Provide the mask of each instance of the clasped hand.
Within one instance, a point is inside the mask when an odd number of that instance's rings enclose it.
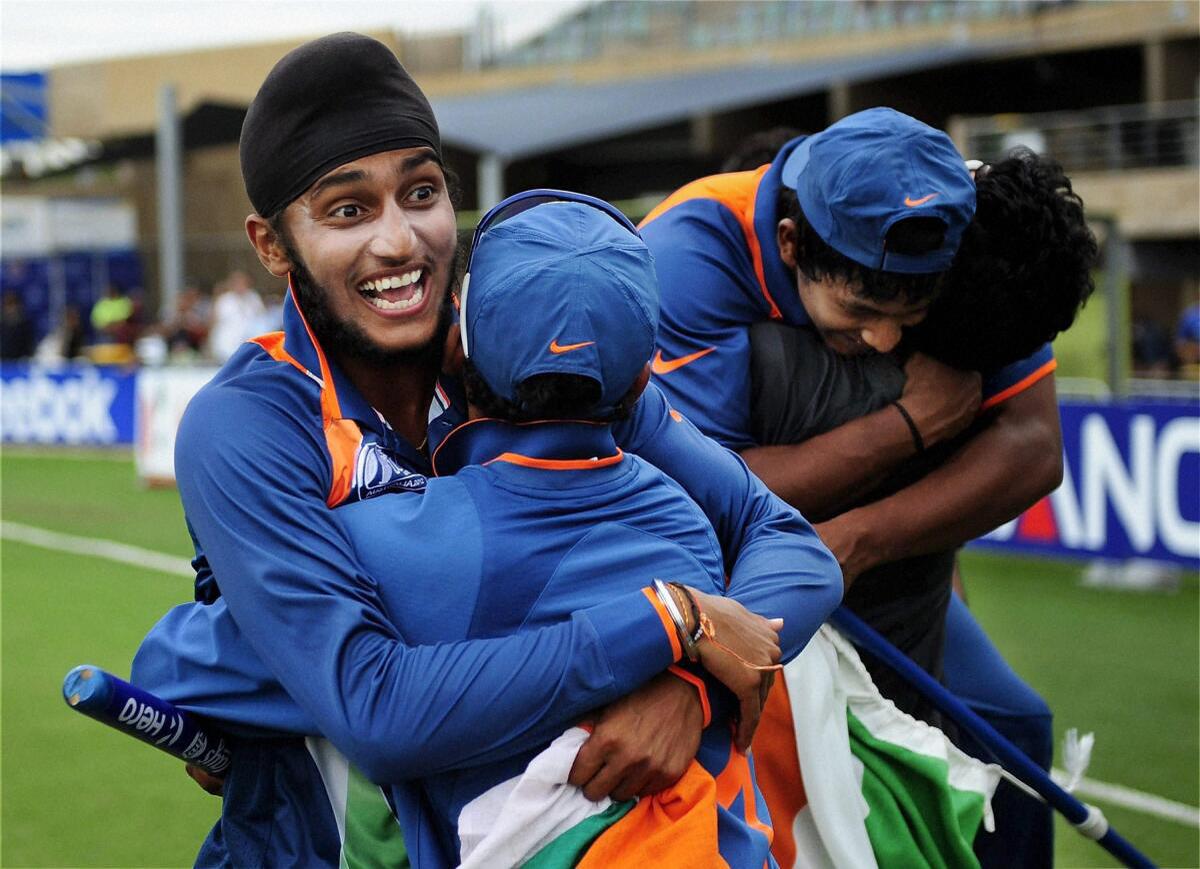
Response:
[[[581,788],[588,798],[596,801],[608,795],[616,801],[655,793],[677,782],[699,749],[703,718],[696,687],[666,672],[629,695],[604,708],[591,723],[593,732],[576,757],[568,781]],[[734,694],[740,706],[734,741],[739,751],[748,750],[776,673],[770,668],[779,663],[781,655],[779,640],[783,619],[767,619],[750,612],[734,600],[693,590],[692,594],[711,625],[715,641],[706,636],[699,641],[700,664]]]

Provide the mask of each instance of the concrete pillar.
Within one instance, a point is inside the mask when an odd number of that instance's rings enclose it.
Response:
[[[158,123],[156,135],[157,206],[159,245],[159,311],[163,314],[173,313],[184,279],[183,231],[182,137],[176,102],[175,88],[171,83],[160,87],[158,105]]]
[[[1128,291],[1129,251],[1118,221],[1106,220],[1103,288],[1106,304],[1108,363],[1107,379],[1109,387],[1114,395],[1121,396],[1126,393],[1130,358],[1130,303]]]
[[[831,82],[827,96],[827,104],[828,122],[833,123],[850,114],[854,111],[852,105],[850,84],[843,80]]]
[[[961,154],[967,159],[977,159],[974,154],[969,153],[972,149],[969,133],[969,125],[965,117],[957,115],[949,117],[946,127],[946,131]]]
[[[1192,99],[1197,96],[1200,63],[1190,42],[1185,40],[1166,41],[1162,40],[1154,40],[1143,43],[1143,99],[1145,103],[1156,104],[1171,101]]]
[[[692,116],[690,120],[690,144],[691,152],[696,155],[708,156],[714,153],[716,149],[716,120],[711,112]]]
[[[496,153],[482,154],[478,162],[477,172],[478,209],[482,213],[501,201],[505,197],[504,178],[505,163]]]
[[[1167,55],[1166,47],[1161,40],[1154,40],[1143,43],[1143,98],[1145,103],[1156,104],[1167,101],[1167,71],[1166,67]]]

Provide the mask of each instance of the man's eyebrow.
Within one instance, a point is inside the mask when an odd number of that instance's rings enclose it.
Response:
[[[855,298],[846,305],[846,310],[850,313],[856,315],[899,316],[904,316],[927,312],[932,304],[927,302],[899,312],[888,312],[865,301]]]
[[[869,303],[856,298],[852,298],[847,303],[845,307],[848,312],[858,315],[877,315],[886,316],[887,313]]]
[[[427,163],[432,162],[440,164],[433,149],[426,149],[405,159],[401,164],[397,171],[398,174],[405,174],[413,171]]]
[[[328,187],[357,182],[361,181],[366,178],[366,173],[361,170],[350,170],[328,175],[316,182],[309,193],[309,197],[315,197]]]
[[[309,197],[315,197],[328,188],[362,181],[367,178],[367,173],[362,170],[355,169],[328,175],[316,182],[308,194]],[[426,149],[405,159],[397,169],[397,174],[402,175],[413,171],[425,164],[431,162],[441,165],[433,149]]]

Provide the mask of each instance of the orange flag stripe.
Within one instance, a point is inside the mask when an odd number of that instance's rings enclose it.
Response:
[[[686,866],[690,869],[728,869],[728,864],[719,853],[717,825],[717,786],[711,775],[694,759],[682,778],[673,786],[650,797],[643,798],[620,820],[597,838],[578,865],[578,869],[645,869],[658,866]]]

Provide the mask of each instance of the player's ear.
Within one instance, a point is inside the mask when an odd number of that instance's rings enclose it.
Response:
[[[620,406],[629,411],[636,403],[647,386],[651,376],[651,363],[647,361],[634,383],[620,401]]]
[[[292,269],[292,265],[283,245],[278,233],[266,219],[256,213],[252,213],[246,218],[245,226],[248,237],[262,265],[273,275],[280,277],[286,277]]]
[[[782,218],[777,225],[777,242],[781,259],[790,269],[796,269],[798,261],[798,236],[796,224],[791,218]]]

